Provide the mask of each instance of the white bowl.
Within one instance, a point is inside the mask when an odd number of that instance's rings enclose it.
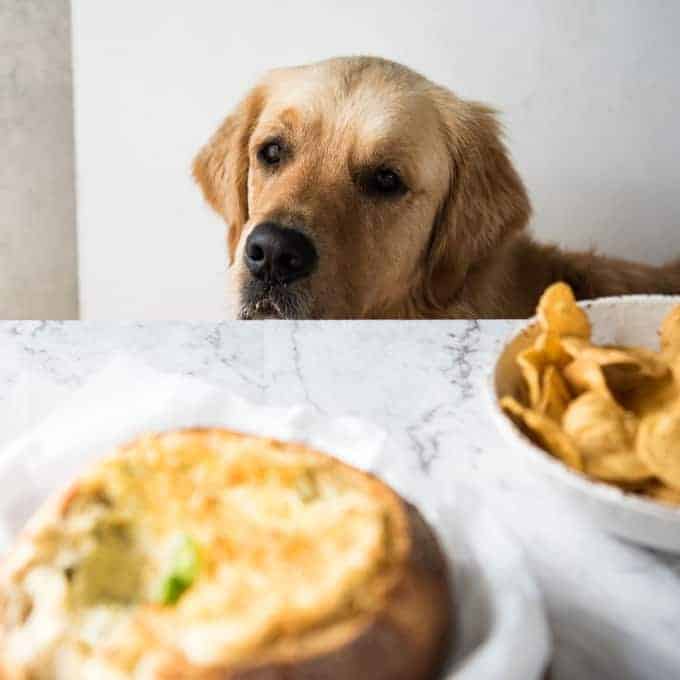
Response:
[[[501,396],[515,393],[522,378],[515,360],[517,353],[531,344],[538,331],[533,318],[527,325],[506,344],[488,380],[488,389],[494,421],[511,449],[524,460],[526,468],[547,481],[572,502],[578,511],[587,514],[593,523],[608,532],[636,543],[680,554],[680,509],[624,492],[614,486],[593,481],[569,469],[558,460],[530,441],[503,412],[498,403]],[[672,307],[680,303],[679,296],[627,296],[606,298],[582,303],[582,307],[587,310],[593,327],[593,340],[598,343],[645,346],[658,349],[658,329],[662,320]]]

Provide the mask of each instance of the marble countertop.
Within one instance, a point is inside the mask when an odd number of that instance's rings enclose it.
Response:
[[[414,497],[425,497],[432,486],[460,478],[482,490],[486,501],[522,543],[545,598],[555,644],[554,677],[583,679],[668,678],[680,675],[680,558],[622,543],[601,533],[559,501],[544,482],[526,479],[489,421],[483,381],[506,337],[518,324],[510,321],[483,321],[385,322],[244,322],[204,323],[0,322],[0,413],[19,380],[49,381],[63,387],[65,395],[120,353],[135,355],[157,369],[201,377],[256,402],[272,405],[308,404],[320,413],[355,416],[380,426],[388,433],[388,449],[410,477]],[[39,417],[40,404],[27,404],[28,419]],[[9,423],[0,437],[3,441],[13,434]]]

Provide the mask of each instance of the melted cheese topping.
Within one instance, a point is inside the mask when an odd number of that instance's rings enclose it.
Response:
[[[71,680],[75,677],[144,678],[153,664],[149,649],[171,648],[197,666],[242,660],[284,636],[294,636],[369,606],[371,579],[389,559],[389,524],[384,504],[357,483],[357,478],[331,460],[246,438],[224,440],[218,433],[198,436],[177,434],[147,439],[98,466],[94,472],[82,480],[59,521],[43,526],[34,537],[36,551],[24,566],[17,593],[28,603],[7,637],[8,649],[18,662],[27,660],[45,671],[39,677]],[[200,556],[200,569],[174,605],[158,602],[159,587],[169,567],[178,533],[190,537]]]

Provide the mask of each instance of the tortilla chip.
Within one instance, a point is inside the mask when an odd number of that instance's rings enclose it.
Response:
[[[680,403],[667,410],[648,415],[640,423],[637,440],[637,450],[639,457],[643,460],[659,479],[672,488],[680,490]]]
[[[544,373],[549,366],[563,367],[569,362],[570,358],[562,348],[559,336],[549,333],[541,333],[537,338],[533,346],[526,349],[518,354],[516,360],[528,389],[529,403],[533,408],[537,408],[541,400],[542,387],[544,380]]]
[[[538,444],[570,467],[579,471],[583,469],[583,465],[580,452],[569,436],[562,430],[558,424],[549,417],[533,409],[527,408],[511,397],[507,396],[500,400],[501,407],[514,417],[519,424],[524,426],[525,430]]]
[[[571,402],[565,411],[562,421],[562,427],[575,443],[585,458],[599,459],[608,454],[618,454],[634,451],[638,422],[636,417],[622,408],[613,400],[597,391],[590,391],[584,393]]]
[[[572,397],[566,382],[558,370],[554,365],[550,365],[544,371],[541,382],[541,392],[537,410],[546,415],[559,422],[563,415]]]
[[[591,335],[591,326],[587,315],[577,304],[572,290],[566,283],[560,282],[550,286],[543,294],[539,302],[537,310],[537,316],[540,327],[546,332],[554,333],[559,336],[574,336],[589,339]]]
[[[628,486],[634,485],[636,486],[653,478],[653,473],[633,450],[589,458],[585,459],[585,473],[590,476],[602,481]]]
[[[528,396],[529,404],[533,407],[537,406],[540,400],[541,390],[541,378],[543,370],[545,366],[545,358],[543,352],[532,346],[518,354],[516,360],[528,390]]]
[[[600,365],[591,360],[579,358],[574,360],[564,368],[563,374],[570,387],[577,395],[587,391],[594,391],[599,393],[603,396],[613,400],[615,399],[607,384],[604,372]]]
[[[575,343],[566,337],[563,341],[563,347],[573,356],[575,360],[592,362],[601,367],[609,389],[615,392],[631,390],[646,382],[665,379],[670,373],[670,365],[658,354],[648,349],[635,347],[625,348],[618,347],[585,345],[579,342]]]
[[[670,363],[674,364],[680,361],[680,304],[672,309],[670,313],[665,317],[660,328],[660,339],[661,349],[664,356]]]
[[[623,407],[633,412],[641,418],[659,411],[666,410],[670,405],[680,401],[680,385],[676,377],[671,373],[663,380],[645,382],[635,388],[619,394],[618,399]]]
[[[590,341],[585,339],[574,336],[564,336],[561,341],[562,349],[573,359],[577,358],[583,351],[594,346]]]

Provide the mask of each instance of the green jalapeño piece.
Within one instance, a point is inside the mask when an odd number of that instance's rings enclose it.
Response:
[[[174,605],[182,595],[195,581],[200,570],[200,554],[199,547],[195,540],[187,534],[180,534],[176,540],[176,547],[172,557],[171,566],[161,583],[158,600],[164,605]]]

